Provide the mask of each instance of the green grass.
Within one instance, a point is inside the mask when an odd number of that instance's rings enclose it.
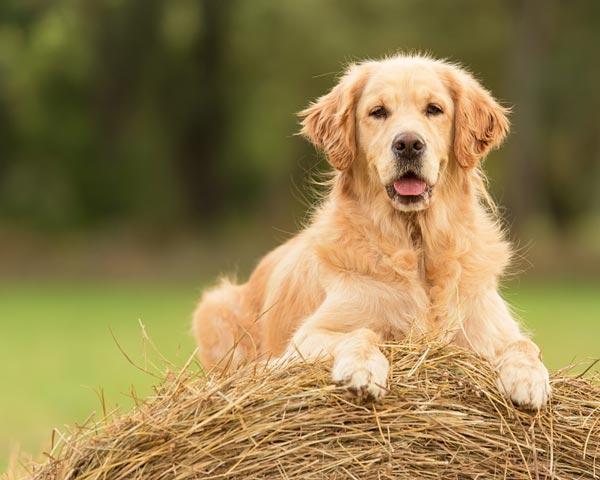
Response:
[[[140,398],[151,393],[152,377],[136,369],[120,351],[112,335],[136,364],[143,366],[145,361],[140,321],[145,325],[147,332],[163,355],[182,366],[194,349],[189,320],[199,291],[198,285],[176,285],[46,284],[20,284],[16,285],[0,285],[0,363],[2,367],[0,405],[0,471],[5,468],[8,453],[16,442],[23,451],[37,453],[48,449],[52,428],[84,421],[93,410],[102,415],[98,392],[102,389],[109,409],[119,405],[125,410],[133,404],[130,397],[132,384]]]
[[[101,416],[102,409],[97,393],[102,388],[109,408],[119,404],[124,410],[131,407],[130,393],[132,384],[141,398],[151,393],[152,378],[134,368],[120,351],[112,336],[138,365],[144,365],[145,359],[139,321],[143,323],[160,352],[180,366],[185,363],[194,348],[189,321],[199,290],[199,285],[100,283],[24,283],[0,285],[0,363],[2,367],[0,405],[0,470],[5,469],[11,444],[19,444],[22,449],[36,454],[48,448],[52,428],[83,421],[94,410]],[[514,283],[506,292],[506,296],[542,348],[546,364],[553,370],[583,358],[600,356],[600,283]]]
[[[553,371],[583,360],[600,357],[600,282],[538,282],[530,282],[514,283],[505,291],[504,296],[513,307],[513,311],[521,319],[525,329],[531,333],[533,338],[542,350],[543,358],[549,369]]]

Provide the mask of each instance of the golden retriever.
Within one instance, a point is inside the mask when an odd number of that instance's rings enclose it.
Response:
[[[537,346],[522,333],[498,291],[498,281],[512,253],[491,210],[480,163],[489,151],[501,143],[509,131],[508,113],[471,75],[456,65],[418,55],[399,55],[379,61],[367,61],[350,66],[333,89],[301,112],[303,135],[324,152],[335,171],[328,194],[314,212],[309,226],[262,259],[246,284],[238,285],[226,279],[204,293],[194,315],[193,326],[202,363],[210,369],[226,359],[234,364],[261,356],[314,358],[322,356],[333,359],[332,379],[362,397],[378,398],[386,392],[389,363],[378,347],[379,342],[400,341],[410,335],[436,336],[473,350],[489,359],[498,372],[498,387],[515,403],[531,409],[542,409],[550,395],[549,377]]]

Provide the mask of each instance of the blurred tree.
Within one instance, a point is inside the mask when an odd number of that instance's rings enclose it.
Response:
[[[115,5],[103,0],[87,0],[83,4],[85,27],[89,36],[90,50],[93,60],[91,75],[93,79],[88,88],[91,94],[88,106],[95,133],[93,153],[86,159],[80,159],[79,163],[86,166],[78,174],[83,181],[80,196],[90,215],[115,215],[128,208],[122,204],[128,200],[121,197],[124,186],[120,183],[125,176],[126,182],[135,183],[135,172],[130,176],[124,167],[128,162],[124,155],[123,143],[127,141],[128,125],[139,101],[139,92],[143,90],[147,73],[158,45],[157,30],[162,4],[161,0],[129,0]]]
[[[541,63],[544,55],[547,51],[548,45],[542,32],[545,18],[549,15],[551,8],[544,8],[544,2],[550,4],[553,0],[513,0],[507,3],[510,13],[514,30],[507,60],[508,72],[509,97],[515,106],[512,117],[513,129],[518,131],[510,145],[510,154],[506,155],[507,169],[510,174],[505,185],[505,201],[508,208],[511,222],[517,230],[532,215],[539,212],[543,208],[542,199],[544,172],[540,150],[543,140],[543,130],[541,104],[544,100],[540,88]]]
[[[308,143],[290,136],[298,129],[294,113],[333,85],[345,62],[392,53],[398,49],[426,51],[467,64],[501,100],[514,105],[513,130],[507,148],[494,155],[505,159],[487,166],[517,228],[544,216],[561,232],[599,211],[600,149],[598,137],[600,67],[595,49],[600,42],[600,2],[585,0],[569,6],[559,0],[542,1],[408,0],[401,2],[386,0],[302,0],[58,0],[51,2],[5,0],[0,6],[0,210],[4,223],[64,228],[83,228],[108,222],[199,225],[205,229],[229,217],[249,214],[294,218],[302,208],[290,192],[290,176],[301,185],[305,172],[320,164]]]
[[[514,29],[513,42],[508,54],[509,97],[515,106],[513,118],[514,135],[507,161],[506,201],[514,229],[519,230],[529,219],[547,216],[558,232],[567,233],[593,206],[593,192],[600,178],[600,143],[596,127],[600,122],[600,97],[595,90],[600,79],[597,61],[588,64],[591,45],[600,43],[598,24],[600,10],[595,2],[582,2],[575,8],[565,8],[565,3],[554,0],[508,1]]]
[[[559,234],[566,236],[587,216],[600,214],[597,201],[600,184],[600,137],[599,133],[600,117],[600,95],[597,87],[600,83],[600,63],[590,49],[600,44],[600,4],[596,2],[582,2],[575,8],[566,7],[565,2],[556,2],[550,10],[552,14],[547,21],[544,34],[550,46],[548,54],[544,56],[543,68],[540,74],[540,83],[544,137],[539,151],[544,157],[543,182],[544,190],[540,197],[547,199],[548,209],[537,214],[549,214]]]
[[[189,63],[185,79],[179,79],[187,88],[172,92],[162,99],[171,102],[174,96],[178,96],[177,106],[184,110],[174,112],[170,114],[183,119],[175,134],[176,149],[175,156],[187,207],[196,218],[212,219],[222,215],[226,199],[231,193],[229,186],[231,182],[220,168],[223,142],[235,141],[234,132],[229,132],[230,111],[234,109],[227,100],[227,40],[230,34],[231,16],[234,4],[233,0],[202,0],[200,5],[198,33],[190,44]],[[165,111],[172,110],[165,104]]]

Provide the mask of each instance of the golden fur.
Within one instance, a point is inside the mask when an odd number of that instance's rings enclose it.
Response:
[[[397,56],[380,61],[370,61],[350,66],[335,87],[302,112],[302,134],[325,152],[335,172],[329,193],[314,214],[308,227],[263,258],[246,284],[236,285],[226,280],[204,294],[194,314],[194,330],[202,363],[211,368],[223,361],[238,362],[259,357],[302,357],[309,360],[325,354],[333,359],[332,379],[360,394],[376,398],[385,393],[389,366],[377,343],[402,340],[411,335],[439,336],[486,356],[498,370],[500,387],[514,402],[535,409],[543,407],[550,393],[547,374],[536,345],[523,335],[498,292],[498,280],[510,259],[510,249],[496,220],[484,203],[488,198],[480,168],[481,159],[508,134],[508,114],[470,74],[456,66],[420,56]],[[389,147],[395,135],[407,131],[419,133],[427,145],[421,160],[420,174],[432,191],[432,195],[407,205],[389,198],[386,189],[398,174],[398,163]],[[386,118],[374,116],[374,109],[384,106]],[[430,104],[440,108],[441,114],[429,114]]]

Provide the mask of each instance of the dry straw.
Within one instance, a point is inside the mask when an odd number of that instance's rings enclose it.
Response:
[[[384,347],[392,366],[389,395],[377,403],[358,404],[339,387],[330,385],[327,366],[301,364],[272,367],[248,366],[222,376],[207,378],[186,368],[177,376],[170,373],[154,395],[131,412],[73,432],[54,449],[49,462],[34,469],[33,479],[149,479],[403,479],[600,479],[600,384],[597,377],[554,375],[551,381],[554,393],[550,406],[538,414],[520,410],[506,401],[495,386],[495,375],[486,362],[465,350],[439,344],[410,344]]]

